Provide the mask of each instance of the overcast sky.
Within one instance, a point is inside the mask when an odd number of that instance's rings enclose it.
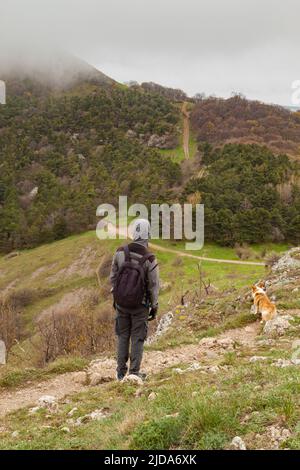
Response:
[[[242,92],[248,97],[287,105],[291,104],[292,82],[300,79],[299,45],[300,41],[300,0],[0,0],[0,53],[8,55],[12,60],[17,60],[18,53],[29,58],[38,45],[43,52],[50,46],[66,49],[83,58],[120,82],[131,80],[144,81],[153,81],[169,86],[181,88],[191,95],[199,91],[220,96],[229,96],[232,91]]]

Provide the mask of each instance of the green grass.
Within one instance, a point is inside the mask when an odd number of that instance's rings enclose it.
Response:
[[[162,246],[166,245],[175,250],[180,251],[186,251],[196,256],[201,256],[210,258],[230,260],[240,260],[234,248],[221,246],[214,243],[207,242],[201,250],[185,250],[185,241],[170,241],[164,240],[158,239],[160,240],[152,240],[153,243]],[[249,246],[251,252],[251,256],[244,261],[252,261],[263,262],[264,260],[262,254],[266,253],[275,252],[279,254],[284,252],[289,248],[289,244],[279,244],[268,243],[264,244],[257,244]]]
[[[42,310],[58,302],[66,293],[81,287],[97,287],[97,278],[93,273],[105,253],[113,253],[117,246],[125,242],[121,240],[98,240],[93,232],[88,232],[83,234],[70,237],[66,239],[29,250],[22,251],[20,256],[10,259],[0,258],[0,289],[15,283],[14,289],[19,291],[29,289],[35,294],[39,293],[34,300],[24,308],[23,320],[28,326],[28,332],[33,328],[33,321]],[[262,276],[264,270],[260,267],[228,265],[202,262],[202,267],[205,278],[210,279],[218,288],[222,289],[232,284],[233,278],[237,288]],[[174,266],[175,255],[171,253],[164,253],[157,251],[156,253],[160,266],[161,275],[163,280],[172,282],[175,291],[179,294],[191,286],[191,282],[197,284],[198,276],[197,260],[182,258],[182,266]],[[73,264],[81,252],[90,248],[92,252],[89,262],[91,265],[92,275],[82,275],[75,268],[73,273],[57,275]],[[237,259],[233,249],[220,247],[208,243],[200,253],[196,252],[192,253],[212,257],[221,257],[225,259]],[[159,240],[157,244],[181,250],[184,244]],[[163,308],[170,299],[170,293],[161,295],[161,304]],[[45,295],[41,295],[44,291]]]
[[[166,157],[171,158],[174,162],[179,163],[183,162],[185,160],[185,156],[183,148],[183,141],[182,134],[179,138],[179,145],[174,149],[160,149],[159,151],[162,156]],[[194,158],[197,152],[198,145],[193,133],[190,131],[189,147],[189,151],[190,159]]]
[[[58,412],[53,414],[42,410],[34,415],[29,415],[26,409],[12,414],[5,419],[0,448],[5,449],[166,449],[220,449],[228,447],[233,437],[237,435],[242,437],[249,448],[258,448],[262,444],[256,441],[255,434],[261,434],[264,439],[267,427],[279,423],[292,431],[292,438],[281,445],[299,449],[300,443],[299,421],[300,417],[300,407],[298,399],[300,388],[297,368],[278,369],[267,364],[233,364],[226,370],[207,376],[197,371],[182,375],[170,374],[167,370],[156,376],[152,376],[150,381],[145,384],[141,396],[135,397],[135,386],[114,383],[101,386],[101,394],[99,388],[93,388],[83,393],[70,397],[67,404],[61,403]],[[74,407],[78,408],[73,417],[75,419],[96,409],[105,408],[110,412],[111,416],[99,422],[95,421],[83,423],[79,428],[68,422],[68,412]],[[149,393],[155,390],[157,397],[153,402],[148,400]],[[12,437],[12,431],[19,431],[18,440]],[[265,436],[264,445],[270,445],[270,439]],[[69,427],[69,433],[62,430],[65,426]],[[167,381],[161,382],[164,377]]]
[[[0,388],[14,388],[28,382],[35,382],[49,379],[50,378],[55,375],[63,374],[69,372],[81,371],[89,362],[86,358],[68,356],[63,358],[58,359],[44,368],[12,368],[8,367],[4,373],[0,377]]]
[[[34,331],[36,319],[42,311],[58,303],[64,295],[80,288],[98,288],[97,279],[94,273],[103,255],[108,253],[112,255],[116,247],[125,242],[121,240],[99,240],[92,231],[33,249],[22,251],[20,255],[10,259],[0,258],[0,288],[4,288],[16,281],[14,290],[19,292],[25,291],[30,294],[31,299],[22,309],[21,322],[25,338],[30,336]],[[181,258],[179,265],[176,261],[176,255],[158,251],[156,253],[160,267],[161,280],[171,283],[172,289],[160,294],[160,314],[164,313],[180,303],[181,297],[186,291],[195,292],[199,287],[199,275],[197,261],[189,258]],[[249,285],[263,276],[264,268],[257,266],[232,265],[202,262],[203,278],[221,292],[234,284],[235,289]],[[88,260],[91,266],[91,273],[83,275],[77,268],[65,275],[64,271],[75,263],[81,253],[91,249],[91,255]],[[206,256],[221,256],[228,259],[234,258],[233,249],[220,247],[213,245],[208,245],[204,248]],[[16,346],[9,358],[9,364],[19,368],[20,357],[19,350]],[[26,350],[26,367],[31,367],[30,343],[24,341],[21,346]],[[189,332],[186,339],[183,331],[181,336],[171,343],[180,344],[192,340]],[[167,241],[157,241],[161,245],[174,248],[174,243]],[[110,302],[111,298],[103,297],[102,302]],[[176,244],[175,248],[182,249],[182,244]]]
[[[64,295],[80,288],[98,288],[97,279],[93,272],[99,264],[102,256],[108,253],[112,255],[116,248],[125,242],[122,240],[98,240],[94,231],[92,231],[33,249],[21,251],[21,255],[10,259],[0,258],[0,289],[17,280],[15,290],[20,291],[28,289],[32,294],[32,300],[23,307],[21,320],[25,337],[19,346],[14,347],[8,359],[8,367],[1,368],[0,385],[9,387],[22,384],[31,376],[35,381],[49,373],[49,370],[34,369],[34,351],[29,337],[34,333],[35,320],[42,311],[54,305],[62,299]],[[192,314],[192,323],[189,317],[182,321],[176,318],[175,327],[179,329],[176,335],[172,330],[150,348],[164,349],[194,342],[204,336],[215,335],[230,328],[238,327],[254,320],[244,310],[232,316],[225,313],[223,319],[217,322],[210,318],[211,305],[215,302],[215,297],[212,297],[212,304],[208,302],[204,310]],[[174,309],[180,302],[182,294],[195,295],[199,290],[199,273],[197,260],[181,257],[179,262],[175,254],[154,250],[159,261],[161,280],[171,283],[171,289],[160,294],[160,315]],[[225,264],[202,261],[201,265],[203,280],[213,285],[217,297],[224,294],[226,304],[231,296],[233,300],[238,294],[239,290],[249,286],[265,275],[265,268],[260,266]],[[91,249],[92,255],[89,259],[92,271],[88,276],[75,269],[72,273],[57,278],[57,274],[74,263],[85,249]],[[236,254],[232,248],[221,247],[214,244],[206,244],[202,251],[193,253],[215,258],[236,259]],[[178,250],[182,250],[183,244],[159,240],[154,243]],[[290,302],[289,305],[297,305],[295,295],[292,300],[282,298],[282,302]],[[284,245],[267,247],[272,251],[284,249]],[[99,300],[104,303],[112,301],[107,295]],[[258,252],[266,247],[261,245],[252,248]],[[20,346],[25,352],[21,352]],[[26,366],[28,372],[24,371]]]

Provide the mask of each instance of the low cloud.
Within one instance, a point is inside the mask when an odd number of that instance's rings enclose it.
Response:
[[[139,81],[152,80],[167,85],[180,87],[191,94],[202,91],[227,96],[233,91],[240,91],[251,97],[288,104],[292,94],[291,83],[300,78],[298,55],[300,6],[298,0],[196,0],[28,0],[0,0],[0,65],[2,69],[9,67],[47,68],[55,51],[68,51],[83,58],[120,81],[135,79]]]

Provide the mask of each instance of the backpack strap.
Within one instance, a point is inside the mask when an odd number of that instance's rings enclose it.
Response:
[[[130,260],[130,251],[128,245],[126,245],[124,246],[125,262],[129,262]]]
[[[150,258],[153,257],[153,254],[149,252],[147,253],[140,258],[142,259],[137,260],[139,265],[142,266],[143,266],[146,261]],[[131,257],[130,254],[129,246],[128,245],[124,245],[123,247],[125,258],[125,262],[130,262]]]
[[[146,253],[138,262],[140,266],[144,266],[143,265],[149,258],[153,256],[152,253]]]

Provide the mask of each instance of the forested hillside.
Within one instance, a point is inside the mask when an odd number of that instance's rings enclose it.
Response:
[[[0,107],[0,252],[6,252],[21,248],[31,247],[94,228],[96,224],[96,207],[102,203],[117,204],[119,195],[127,195],[130,201],[143,203],[200,201],[205,204],[205,235],[207,240],[212,240],[224,245],[270,241],[298,243],[300,230],[299,164],[294,161],[300,154],[300,115],[280,107],[249,101],[238,95],[228,100],[213,98],[188,98],[184,92],[151,83],[121,85],[85,64],[81,73],[72,72],[69,85],[60,87],[52,82],[23,77],[10,76],[7,80],[7,104]],[[185,162],[172,157],[172,151],[182,153],[182,137],[183,127],[180,101],[189,103],[192,137],[198,141],[199,149],[196,158]]]
[[[300,165],[296,162],[291,162],[286,155],[274,156],[271,151],[264,147],[256,145],[228,144],[214,151],[212,145],[206,144],[203,148],[202,168],[198,176],[192,178],[188,183],[185,189],[185,197],[190,197],[194,195],[205,205],[205,238],[227,245],[233,245],[234,243],[279,242],[286,240],[296,244],[300,242]]]
[[[300,114],[292,112],[282,107],[269,105],[256,101],[250,101],[238,95],[229,99],[215,98],[211,98],[198,100],[193,110],[191,117],[191,122],[196,136],[199,142],[208,142],[212,144],[222,144],[230,142],[245,143],[254,143],[266,145],[276,154],[281,153],[286,153],[294,157],[300,158]]]
[[[176,139],[178,116],[178,109],[168,100],[157,94],[116,85],[101,87],[87,83],[66,92],[54,92],[27,79],[21,82],[8,82],[8,103],[0,108],[0,208],[1,212],[0,231],[0,250],[7,251],[21,247],[30,247],[90,228],[96,223],[95,213],[97,205],[104,202],[115,203],[119,194],[126,194],[132,200],[145,203],[165,200],[171,187],[180,180],[180,168],[168,158],[164,158],[152,148],[149,139],[154,135]]]

